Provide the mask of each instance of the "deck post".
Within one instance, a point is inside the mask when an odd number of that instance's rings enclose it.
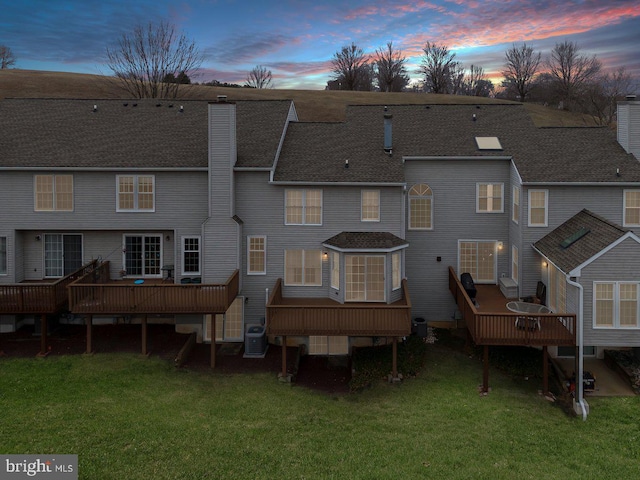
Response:
[[[489,349],[488,345],[484,345],[483,360],[483,384],[482,389],[483,393],[487,393],[489,389],[488,380],[489,382]]]
[[[398,378],[397,357],[397,350],[398,338],[394,336],[393,338],[392,347],[392,375],[393,379],[397,379]]]
[[[216,314],[211,314],[211,330],[210,334],[211,340],[210,365],[210,369],[215,369],[216,361]]]
[[[287,354],[286,350],[287,348],[286,344],[287,342],[287,338],[286,336],[282,336],[282,370],[281,374],[282,378],[286,378],[287,376]]]
[[[147,315],[142,316],[141,325],[141,331],[142,339],[141,337],[142,347],[142,355],[146,356],[147,354]]]
[[[48,354],[47,347],[47,314],[43,314],[41,317],[41,340],[40,351],[38,356],[45,356]]]
[[[549,371],[548,364],[549,366],[548,348],[545,344],[543,347],[543,393],[544,395],[548,394],[549,390],[549,386],[548,377]]]
[[[92,315],[87,315],[86,318],[87,333],[86,336],[86,353],[91,355],[92,351]]]

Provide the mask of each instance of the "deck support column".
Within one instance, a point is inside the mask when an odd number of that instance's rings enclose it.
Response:
[[[483,350],[484,348],[483,355],[483,384],[482,389],[483,393],[488,393],[489,387],[488,383],[489,381],[489,349],[488,345],[484,345]]]
[[[86,318],[86,325],[87,329],[86,338],[86,354],[91,354],[92,352],[92,315],[87,315]]]
[[[45,356],[48,354],[47,345],[47,314],[43,314],[41,317],[41,334],[40,351],[38,356]]]
[[[210,365],[210,369],[215,369],[216,361],[216,314],[211,314],[211,330],[210,334],[211,340]]]
[[[286,343],[287,345],[287,338],[286,336],[282,336],[282,368],[281,377],[283,378],[287,378],[287,351],[286,353],[287,348]]]
[[[549,393],[549,384],[548,379],[549,369],[548,367],[549,365],[548,348],[545,344],[543,347],[543,394],[545,395]]]
[[[148,352],[147,351],[147,315],[142,316],[141,325],[141,335],[142,351],[142,355],[146,356]]]
[[[397,353],[398,337],[393,336],[392,349],[392,375],[393,379],[397,379],[398,378],[397,357]]]

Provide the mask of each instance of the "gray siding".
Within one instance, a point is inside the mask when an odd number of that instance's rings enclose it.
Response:
[[[584,290],[584,345],[623,347],[640,346],[640,329],[613,329],[593,328],[593,282],[600,281],[631,281],[640,282],[640,245],[632,239],[627,239],[583,269],[579,280]]]
[[[505,246],[498,254],[497,276],[510,271],[509,231],[511,192],[509,183],[510,173],[510,162],[506,160],[445,160],[406,161],[405,168],[407,191],[415,184],[424,183],[430,186],[433,192],[433,231],[419,231],[407,230],[406,238],[410,244],[406,254],[406,271],[413,308],[413,315],[432,321],[447,321],[452,319],[456,309],[453,297],[448,289],[448,266],[457,269],[458,257],[458,240],[489,240],[502,241]],[[476,186],[478,182],[504,183],[504,213],[476,213]],[[407,205],[405,215],[408,215],[408,201]]]

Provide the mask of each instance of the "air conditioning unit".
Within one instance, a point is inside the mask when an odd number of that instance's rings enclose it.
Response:
[[[265,325],[253,324],[251,325],[247,325],[245,335],[245,346],[243,358],[264,358],[268,347],[266,333]]]

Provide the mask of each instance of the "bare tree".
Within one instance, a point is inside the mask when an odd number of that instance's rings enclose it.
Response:
[[[401,50],[394,49],[392,42],[388,42],[385,48],[380,48],[376,50],[374,61],[376,69],[376,78],[379,90],[385,92],[400,92],[408,84],[409,80],[405,65],[406,59]]]
[[[359,90],[366,74],[367,70],[364,68],[367,64],[367,60],[362,49],[353,43],[349,46],[343,46],[340,51],[336,52],[331,61],[334,80],[338,80],[341,86],[340,89],[347,90]]]
[[[272,79],[272,72],[262,65],[258,65],[252,69],[249,73],[247,77],[245,86],[252,88],[261,89],[273,88]]]
[[[16,57],[15,56],[9,47],[4,45],[0,45],[0,69],[7,69],[15,65],[16,61]]]
[[[463,92],[464,94],[470,96],[488,97],[493,93],[494,89],[493,83],[489,80],[486,79],[486,75],[483,67],[474,65],[472,64],[468,72],[464,75]]]
[[[584,100],[584,106],[586,111],[595,117],[600,125],[610,125],[614,120],[616,112],[618,100],[624,99],[625,95],[632,91],[633,87],[633,77],[626,71],[625,67],[621,67],[612,72],[606,72],[598,77],[586,87],[586,92]]]
[[[585,86],[597,76],[601,69],[602,65],[595,55],[589,56],[580,54],[580,48],[578,44],[574,42],[565,41],[562,43],[557,43],[553,49],[547,62],[548,69],[555,81],[557,91],[561,99],[567,103],[568,108],[584,93]]]
[[[189,77],[202,65],[203,58],[194,42],[188,39],[182,34],[177,33],[174,26],[166,22],[161,22],[157,24],[150,22],[147,26],[137,25],[131,34],[123,34],[115,48],[107,48],[107,67],[114,72],[115,77],[119,80],[121,85],[128,93],[137,98],[177,98],[181,83],[176,82],[164,82],[171,74],[176,79],[180,74]]]
[[[455,59],[455,53],[450,52],[447,46],[428,42],[423,49],[423,54],[419,71],[424,76],[425,84],[425,91],[433,93],[451,93],[453,85],[452,77],[456,74],[459,67],[458,63]]]
[[[505,79],[506,85],[511,85],[516,90],[520,101],[524,102],[527,98],[534,85],[534,78],[538,71],[541,61],[541,52],[535,53],[533,47],[529,46],[525,43],[519,46],[513,44],[511,48],[505,52],[505,58],[506,60],[505,69],[501,72]]]

